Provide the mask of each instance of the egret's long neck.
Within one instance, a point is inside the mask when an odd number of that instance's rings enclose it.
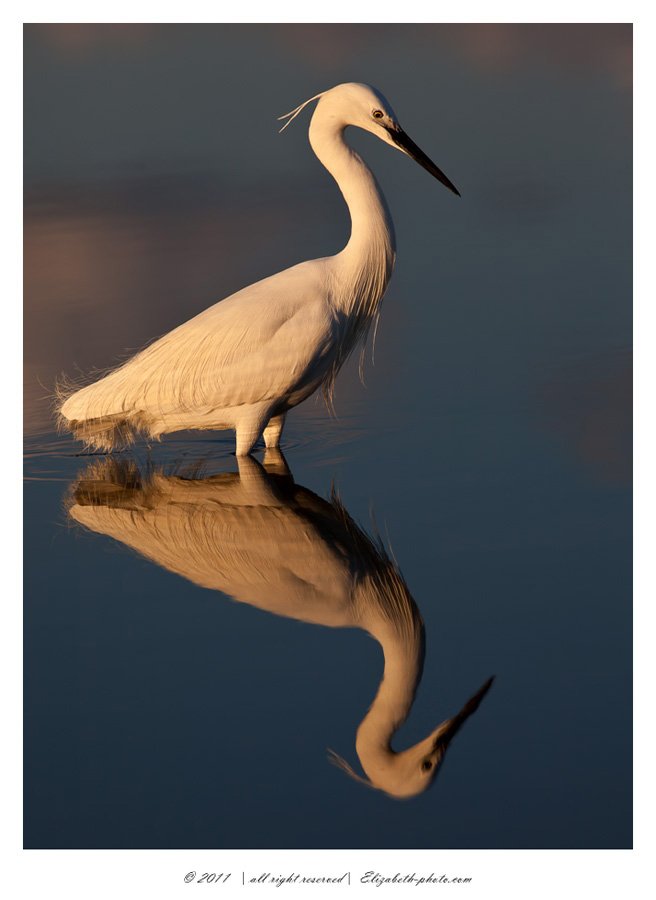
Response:
[[[313,116],[309,131],[310,143],[317,157],[337,182],[347,204],[351,220],[351,233],[347,245],[336,258],[336,275],[347,285],[355,289],[356,296],[349,296],[352,291],[346,290],[342,301],[347,311],[370,317],[374,315],[391,276],[395,255],[395,238],[393,224],[384,198],[372,173],[360,157],[344,141],[344,126],[323,116],[320,105]]]
[[[394,734],[409,714],[422,673],[424,653],[424,630],[420,615],[413,601],[397,607],[402,613],[386,620],[379,618],[363,624],[372,635],[381,645],[384,656],[384,674],[374,701],[358,728],[356,744],[357,751],[365,771],[391,756],[393,752],[390,745]]]

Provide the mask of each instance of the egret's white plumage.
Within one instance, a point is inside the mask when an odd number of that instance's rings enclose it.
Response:
[[[403,132],[389,103],[373,87],[346,83],[314,97],[318,103],[310,124],[309,136],[312,149],[339,185],[351,215],[351,235],[346,247],[337,255],[305,262],[257,282],[218,303],[167,334],[97,382],[75,391],[60,388],[59,421],[89,446],[108,451],[131,441],[140,433],[150,438],[185,429],[235,429],[237,455],[247,455],[263,433],[267,447],[277,447],[287,411],[309,397],[320,385],[329,398],[338,370],[375,320],[394,265],[395,245],[393,226],[386,203],[370,170],[344,140],[344,130],[349,124],[364,129],[412,157],[457,194],[452,184]],[[289,123],[310,100],[285,116]]]

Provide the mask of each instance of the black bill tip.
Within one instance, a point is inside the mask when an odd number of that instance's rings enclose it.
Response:
[[[459,197],[461,196],[460,192],[445,174],[439,168],[408,136],[402,129],[396,130],[389,128],[388,133],[396,145],[404,151],[453,193]]]

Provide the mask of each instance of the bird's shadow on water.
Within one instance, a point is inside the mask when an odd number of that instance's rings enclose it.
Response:
[[[442,722],[426,738],[405,750],[395,751],[390,747],[397,731],[410,714],[424,669],[425,624],[398,566],[378,536],[370,534],[353,520],[333,487],[328,500],[297,484],[281,451],[266,450],[262,464],[252,457],[239,458],[230,471],[212,472],[217,458],[207,455],[145,464],[127,456],[96,458],[70,486],[64,503],[69,520],[95,533],[111,537],[156,564],[204,588],[221,592],[237,601],[281,617],[332,628],[359,628],[379,642],[384,655],[384,674],[373,702],[356,731],[356,751],[365,776],[360,775],[335,752],[330,759],[356,780],[396,798],[408,798],[424,792],[432,784],[452,739],[477,708],[492,684],[490,678],[454,716]]]

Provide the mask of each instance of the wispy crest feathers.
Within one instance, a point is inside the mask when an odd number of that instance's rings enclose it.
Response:
[[[370,788],[374,789],[375,787],[370,780],[364,777],[360,776],[346,760],[329,747],[327,753],[329,762],[347,774],[352,779]]]
[[[310,98],[291,111],[277,118],[279,122],[288,119],[288,120],[280,129],[279,133],[282,133],[309,103],[321,98],[325,92],[322,92]]]

